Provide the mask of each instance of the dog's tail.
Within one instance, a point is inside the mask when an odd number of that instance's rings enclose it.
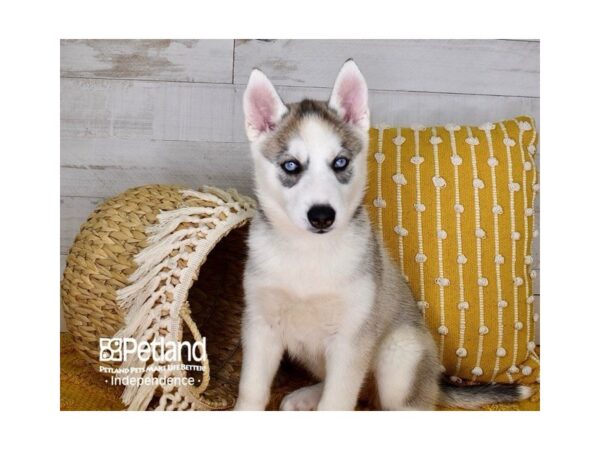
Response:
[[[446,406],[457,407],[468,409],[476,409],[484,405],[495,403],[515,402],[529,398],[533,392],[531,388],[527,386],[514,384],[491,384],[477,385],[455,386],[443,380],[440,385],[441,389],[441,403]]]

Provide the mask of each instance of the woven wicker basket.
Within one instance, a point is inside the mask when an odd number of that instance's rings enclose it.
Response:
[[[231,190],[227,191],[206,187],[194,192],[175,186],[152,185],[131,189],[99,206],[82,227],[74,242],[67,259],[61,289],[66,324],[81,355],[96,367],[140,367],[147,369],[147,363],[135,360],[124,363],[99,363],[99,338],[130,337],[149,342],[162,337],[166,341],[198,341],[205,337],[208,357],[203,370],[194,373],[183,371],[145,372],[140,377],[162,377],[174,379],[193,376],[197,382],[187,386],[126,386],[122,397],[125,405],[134,410],[157,409],[163,410],[182,409],[230,409],[235,401],[241,361],[239,322],[243,303],[242,276],[246,252],[245,239],[248,221],[254,212],[254,201]]]

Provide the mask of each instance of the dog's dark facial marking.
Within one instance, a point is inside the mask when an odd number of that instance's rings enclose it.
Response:
[[[283,173],[279,175],[279,179],[282,185],[287,188],[290,188],[294,186],[299,182],[300,176],[298,175],[291,175]]]
[[[305,99],[300,102],[288,104],[288,111],[282,118],[279,124],[273,131],[272,135],[267,138],[262,148],[263,155],[269,160],[274,162],[278,160],[281,153],[287,151],[287,144],[297,133],[303,119],[309,116],[316,117],[331,126],[333,132],[340,136],[342,147],[347,151],[349,159],[353,159],[356,155],[362,151],[364,146],[363,141],[355,129],[338,116],[336,112],[328,106],[327,102]]]
[[[336,172],[335,175],[339,183],[343,184],[347,184],[350,182],[353,173],[352,168],[348,168],[348,169],[341,172]]]

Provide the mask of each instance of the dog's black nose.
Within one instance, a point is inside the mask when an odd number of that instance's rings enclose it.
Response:
[[[334,223],[335,217],[335,210],[331,206],[327,205],[314,205],[308,210],[307,216],[309,221],[313,227],[319,230],[324,230],[330,227]]]

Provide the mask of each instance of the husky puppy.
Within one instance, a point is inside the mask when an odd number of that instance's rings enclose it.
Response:
[[[363,203],[367,174],[367,155],[369,116],[367,84],[356,64],[349,60],[341,67],[328,102],[304,99],[298,103],[284,104],[267,77],[256,68],[251,74],[244,97],[245,124],[255,168],[255,187],[260,209],[249,227],[249,257],[244,274],[245,308],[242,324],[243,362],[236,410],[264,410],[269,399],[272,381],[285,351],[321,381],[287,395],[279,406],[283,410],[351,410],[355,408],[361,387],[367,375],[374,375],[380,408],[391,410],[431,410],[439,403],[474,408],[486,403],[518,400],[530,395],[529,388],[509,385],[493,385],[456,388],[441,382],[441,367],[435,343],[426,326],[408,287],[389,258],[380,240],[371,228]]]

